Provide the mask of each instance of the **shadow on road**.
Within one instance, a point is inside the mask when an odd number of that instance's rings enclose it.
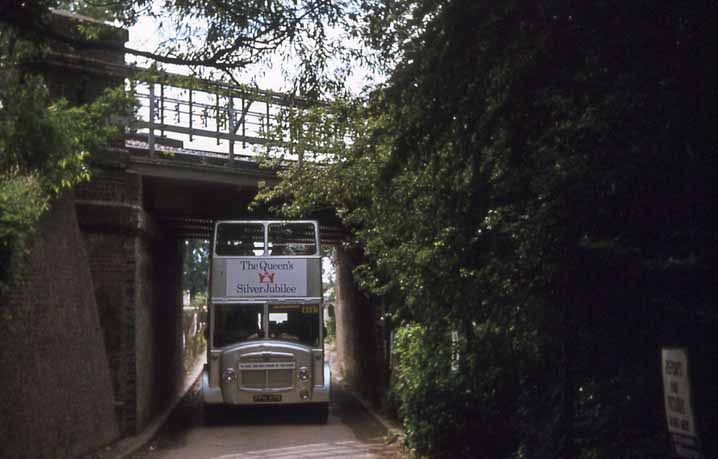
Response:
[[[154,449],[160,450],[181,448],[188,443],[188,434],[194,429],[225,429],[233,427],[257,426],[278,427],[316,425],[320,430],[315,413],[307,405],[263,406],[204,406],[198,384],[195,384],[190,390],[177,407],[152,443]],[[336,425],[338,421],[350,428],[358,440],[364,443],[383,444],[386,429],[370,415],[356,399],[338,384],[332,387],[332,402],[330,406],[330,425]]]

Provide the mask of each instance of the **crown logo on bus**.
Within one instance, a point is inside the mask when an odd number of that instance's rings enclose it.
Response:
[[[263,273],[259,272],[258,274],[257,272],[259,279],[259,283],[265,283],[269,284],[270,283],[274,283],[274,278],[275,274],[273,271],[272,273],[266,272]]]

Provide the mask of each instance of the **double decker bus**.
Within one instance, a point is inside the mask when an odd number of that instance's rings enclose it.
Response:
[[[326,423],[330,398],[330,370],[324,356],[324,341],[321,260],[317,221],[253,221],[219,221],[215,223],[210,262],[209,301],[208,362],[202,377],[202,393],[206,405],[259,405],[300,404],[312,409],[321,423]]]

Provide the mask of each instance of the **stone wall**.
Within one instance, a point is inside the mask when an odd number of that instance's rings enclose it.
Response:
[[[9,299],[3,300],[0,324],[0,419],[0,448],[3,457],[72,457],[95,449],[116,439],[120,433],[113,411],[112,384],[87,256],[77,223],[72,199],[67,195],[53,204],[51,211],[42,218],[27,261],[20,274],[18,282]]]

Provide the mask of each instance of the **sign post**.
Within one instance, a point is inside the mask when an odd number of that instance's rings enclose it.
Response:
[[[662,348],[662,375],[664,391],[664,400],[667,426],[674,452],[677,457],[689,459],[702,459],[703,455],[696,426],[691,397],[691,390],[688,354],[686,349],[678,348]]]

